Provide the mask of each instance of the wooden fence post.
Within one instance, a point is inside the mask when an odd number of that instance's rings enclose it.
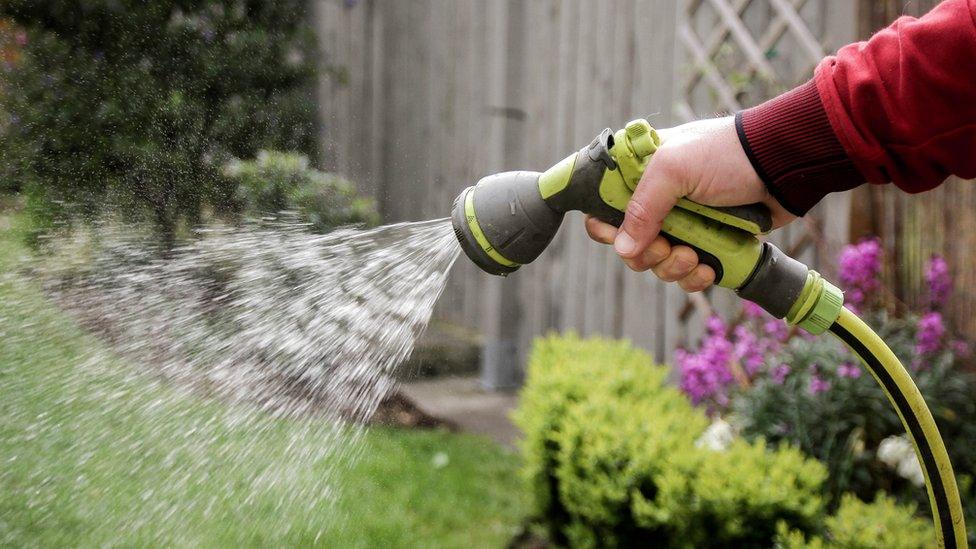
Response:
[[[493,2],[488,6],[485,72],[485,83],[489,88],[485,109],[490,130],[485,145],[491,147],[488,169],[492,172],[518,168],[524,160],[522,152],[524,148],[524,92],[522,85],[526,54],[523,47],[525,43],[524,22],[526,14],[526,4],[517,0]],[[486,284],[483,327],[484,335],[481,365],[481,383],[487,389],[495,390],[516,387],[521,381],[518,344],[522,326],[519,285],[521,277],[516,274],[505,278],[492,277]]]

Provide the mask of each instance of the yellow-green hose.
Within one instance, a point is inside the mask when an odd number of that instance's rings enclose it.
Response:
[[[846,308],[842,308],[839,316],[829,330],[851,348],[859,357],[883,389],[896,410],[915,447],[925,478],[939,544],[945,547],[968,547],[967,534],[959,495],[952,467],[943,441],[929,409],[909,373],[882,339],[866,324]]]

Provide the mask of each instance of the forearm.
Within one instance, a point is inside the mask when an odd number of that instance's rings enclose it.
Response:
[[[868,181],[875,183],[893,182],[908,192],[919,192],[939,185],[950,174],[976,178],[976,0],[948,0],[920,19],[903,17],[865,42],[850,45],[821,62],[812,81],[764,104],[736,115],[739,139],[770,192],[791,212],[801,216],[829,192],[846,190]]]

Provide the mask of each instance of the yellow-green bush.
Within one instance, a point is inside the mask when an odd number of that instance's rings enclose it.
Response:
[[[827,519],[820,493],[827,472],[823,465],[787,445],[769,449],[762,440],[752,444],[739,439],[722,452],[695,445],[708,423],[707,418],[676,389],[666,384],[667,368],[653,364],[648,355],[624,342],[553,336],[536,342],[529,364],[528,377],[515,419],[523,431],[524,473],[531,489],[533,511],[556,542],[582,546],[623,546],[654,543],[669,546],[770,546],[775,541],[813,543],[820,539],[857,541],[858,533],[876,528],[898,535],[896,516],[909,523],[911,511],[890,503],[859,504],[870,511],[854,522],[847,514],[859,501],[846,502],[839,515]]]
[[[934,546],[935,535],[933,525],[926,520],[911,516],[915,506],[903,507],[898,505],[893,498],[879,493],[873,503],[866,503],[851,494],[845,494],[835,515],[826,518],[826,539],[816,536],[808,538],[796,530],[791,530],[784,524],[779,525],[778,545],[790,549],[832,547],[851,549],[867,549],[881,547],[893,549],[913,549]]]

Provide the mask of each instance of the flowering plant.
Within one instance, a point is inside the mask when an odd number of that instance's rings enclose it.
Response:
[[[696,405],[704,405],[713,415],[728,412],[734,393],[765,379],[776,385],[782,385],[790,374],[803,376],[807,393],[814,395],[830,391],[836,379],[858,379],[863,374],[858,359],[840,344],[830,340],[817,344],[834,350],[823,361],[808,363],[801,372],[795,352],[798,347],[792,343],[796,339],[811,341],[814,337],[800,329],[791,329],[781,321],[771,317],[755,304],[746,301],[738,318],[729,324],[717,315],[706,320],[706,332],[697,349],[677,349],[674,360],[681,376],[681,388]],[[964,341],[950,339],[940,308],[947,302],[951,287],[948,265],[941,256],[932,256],[925,269],[928,301],[926,310],[899,320],[891,319],[878,305],[875,296],[881,288],[881,244],[875,237],[844,247],[839,256],[839,279],[845,291],[845,305],[859,313],[890,339],[900,341],[909,336],[913,344],[899,357],[916,371],[926,369],[934,363],[955,357],[968,355],[968,346]]]
[[[828,501],[837,505],[843,492],[852,492],[869,501],[878,490],[890,491],[901,499],[918,499],[921,509],[927,509],[924,490],[917,489],[911,453],[893,460],[891,450],[905,431],[876,380],[865,373],[859,360],[839,341],[829,336],[816,338],[799,329],[791,329],[748,303],[733,321],[709,318],[706,333],[697,348],[680,350],[674,358],[681,377],[681,388],[692,401],[716,417],[723,417],[742,437],[794,444],[826,464],[831,474],[823,487]],[[970,480],[976,473],[976,456],[967,450],[976,438],[976,381],[955,363],[969,354],[967,343],[953,339],[941,313],[952,287],[948,264],[939,255],[929,259],[923,276],[927,283],[925,308],[897,318],[880,307],[882,248],[878,239],[866,239],[844,248],[839,257],[839,281],[845,292],[845,301],[878,332],[908,368],[933,411],[963,488],[965,501],[973,502],[975,494]],[[968,516],[976,516],[976,504],[969,503]]]

